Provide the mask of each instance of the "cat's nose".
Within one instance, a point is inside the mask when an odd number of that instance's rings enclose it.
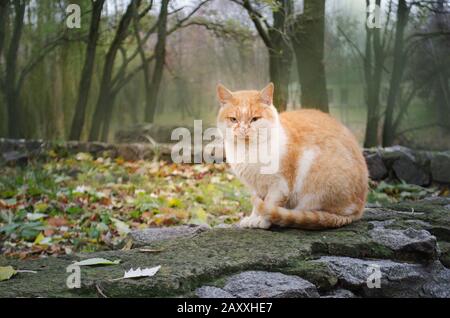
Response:
[[[239,132],[242,134],[247,134],[248,131],[248,127],[244,126],[242,126],[239,128]]]

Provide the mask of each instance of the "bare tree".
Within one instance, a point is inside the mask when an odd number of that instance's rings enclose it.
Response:
[[[163,73],[166,55],[167,24],[168,10],[168,6],[169,0],[162,0],[160,12],[157,25],[157,37],[158,35],[157,43],[155,49],[155,64],[152,78],[149,92],[146,96],[145,120],[150,123],[154,121],[154,117],[155,113],[158,103],[158,95]]]
[[[378,145],[378,130],[380,118],[380,95],[383,71],[386,54],[387,38],[386,33],[382,40],[380,28],[370,28],[366,23],[366,39],[365,54],[363,57],[364,71],[366,90],[366,100],[367,108],[366,125],[364,143],[364,147],[373,147]],[[380,8],[381,0],[376,0],[375,4]],[[388,16],[389,18],[392,2],[390,2]],[[371,0],[366,0],[367,8],[369,5]],[[367,13],[367,18],[369,18],[370,12]],[[387,24],[384,28],[388,28]]]
[[[260,37],[268,50],[269,60],[269,73],[270,81],[275,84],[274,104],[280,112],[286,110],[288,99],[288,90],[290,69],[292,65],[293,54],[287,36],[288,19],[292,13],[293,8],[293,4],[292,0],[275,0],[272,10],[272,25],[263,15],[250,0],[242,0],[244,1],[233,0],[246,9]]]
[[[384,124],[383,129],[383,138],[382,142],[383,146],[391,146],[393,143],[395,135],[394,126],[395,123],[394,112],[395,107],[398,101],[398,96],[405,68],[407,56],[404,51],[405,41],[404,37],[406,25],[407,25],[410,12],[410,8],[407,4],[406,0],[399,0],[398,4],[397,13],[396,30],[394,48],[393,68],[390,80],[390,84],[387,103],[386,107]]]
[[[34,54],[21,65],[19,65],[19,50],[23,34],[25,21],[24,21],[26,9],[29,3],[29,0],[19,0],[15,1],[9,0],[1,0],[0,25],[5,26],[0,33],[0,64],[4,70],[0,74],[0,89],[3,93],[8,114],[8,135],[13,138],[24,137],[23,112],[20,98],[22,89],[27,76],[33,71],[33,69],[43,61],[45,57],[61,44],[71,40],[63,31],[48,39],[44,45],[36,50]],[[11,27],[4,20],[12,17]],[[9,37],[5,35],[5,31],[12,35]],[[1,65],[4,60],[5,66]]]
[[[99,95],[93,117],[89,136],[89,140],[99,140],[101,130],[103,127],[103,132],[106,132],[105,124],[108,125],[107,123],[111,115],[112,110],[107,108],[113,105],[111,98],[114,65],[117,54],[123,42],[128,35],[128,29],[133,18],[135,9],[139,7],[142,1],[140,0],[131,1],[120,21],[113,40],[106,55],[103,68],[102,80],[101,81]]]
[[[4,92],[8,113],[8,122],[9,136],[15,138],[21,137],[21,110],[19,94],[19,90],[20,88],[17,83],[18,65],[18,52],[23,31],[25,10],[27,4],[25,0],[18,0],[13,2],[14,10],[14,17],[12,34],[9,47],[6,53],[5,64],[6,64],[5,71],[4,80],[2,83],[2,87]]]
[[[85,55],[85,59],[80,81],[78,92],[78,97],[75,108],[75,112],[72,123],[70,133],[70,139],[75,140],[79,140],[82,132],[85,120],[85,116],[92,79],[96,54],[96,49],[100,31],[100,27],[101,15],[105,0],[92,1],[92,9],[90,27],[87,45]]]

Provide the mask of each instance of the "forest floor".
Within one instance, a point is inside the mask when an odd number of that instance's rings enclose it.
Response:
[[[225,165],[180,165],[159,161],[139,161],[131,162],[120,159],[98,158],[94,160],[87,152],[59,159],[56,155],[45,161],[33,161],[25,166],[0,166],[0,230],[1,254],[23,259],[70,254],[77,252],[90,252],[122,248],[130,231],[141,229],[189,224],[204,225],[211,227],[217,227],[238,222],[251,209],[248,192],[243,186],[229,171]],[[426,188],[402,183],[392,184],[370,182],[371,189],[368,199],[368,206],[374,207],[389,203],[448,195],[448,189]]]

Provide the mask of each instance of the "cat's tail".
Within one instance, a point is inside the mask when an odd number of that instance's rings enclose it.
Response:
[[[347,225],[360,218],[360,214],[358,213],[350,215],[343,215],[322,211],[314,210],[316,211],[309,211],[293,210],[280,207],[268,207],[261,201],[258,211],[263,215],[273,224],[284,226],[289,226],[307,229],[314,229],[337,228]]]

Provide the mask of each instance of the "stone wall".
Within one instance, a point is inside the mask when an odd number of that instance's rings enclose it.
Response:
[[[400,146],[396,146],[387,148],[369,149],[364,150],[364,154],[370,173],[371,178],[374,180],[394,179],[403,180],[408,183],[424,186],[427,186],[433,183],[450,184],[450,151],[444,151],[440,152],[434,151],[419,151]]]
[[[414,150],[399,146],[387,148],[365,149],[364,153],[372,179],[377,181],[382,180],[403,180],[408,183],[427,186],[433,183],[450,184],[450,150],[439,152]],[[0,139],[0,161],[7,162],[25,163],[31,158],[44,158],[52,154],[63,156],[80,152],[86,152],[91,154],[95,157],[121,157],[126,160],[147,160],[158,156],[162,159],[170,161],[171,144],[160,144],[156,146],[146,143],[128,143],[110,144],[98,142],[80,142],[76,141],[62,142],[51,142],[40,140],[22,140]]]

